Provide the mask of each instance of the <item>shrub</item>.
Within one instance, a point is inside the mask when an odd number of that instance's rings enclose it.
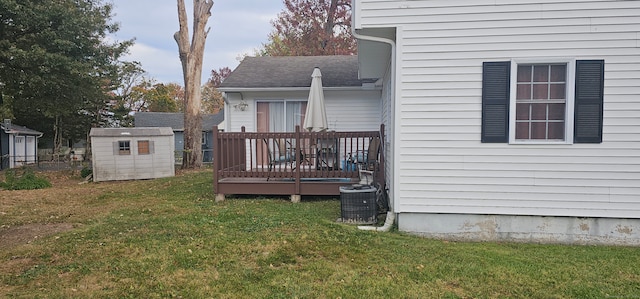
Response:
[[[5,174],[5,181],[0,183],[0,187],[4,189],[11,190],[26,190],[41,189],[51,187],[51,183],[45,178],[36,176],[32,169],[25,168],[21,170],[13,169],[8,170]]]
[[[83,167],[80,172],[80,176],[83,178],[85,178],[92,174],[92,169],[87,167]]]

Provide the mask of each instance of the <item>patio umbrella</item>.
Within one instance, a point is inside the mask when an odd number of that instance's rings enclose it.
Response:
[[[327,126],[326,108],[325,108],[321,74],[320,68],[316,67],[312,74],[312,80],[308,99],[303,127],[309,131],[319,132],[327,129],[328,125]]]

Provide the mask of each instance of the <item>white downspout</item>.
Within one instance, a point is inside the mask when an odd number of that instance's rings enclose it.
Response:
[[[353,36],[358,39],[390,44],[391,48],[390,77],[391,82],[389,88],[392,99],[390,115],[390,123],[394,125],[389,131],[391,135],[391,140],[395,141],[395,84],[396,50],[396,44],[394,40],[380,37],[362,35],[356,32],[355,23],[356,0],[352,0],[351,4],[352,12],[352,20],[351,31]],[[389,195],[389,210],[384,225],[380,227],[370,226],[358,226],[358,228],[362,230],[381,231],[385,232],[390,230],[394,223],[396,216],[394,210],[394,201],[393,196],[394,190],[390,190],[393,191]],[[390,185],[394,189],[395,167],[396,162],[394,158],[394,167],[390,169]],[[394,152],[394,142],[390,143],[392,148],[391,152]],[[385,153],[384,144],[381,152]],[[382,192],[386,192],[386,190],[382,190]]]

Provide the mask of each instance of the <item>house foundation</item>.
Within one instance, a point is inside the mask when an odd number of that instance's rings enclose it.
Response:
[[[459,241],[495,241],[589,245],[609,245],[640,246],[640,219],[627,219],[541,216],[491,215],[400,213],[398,217],[398,229],[402,231],[431,238]]]

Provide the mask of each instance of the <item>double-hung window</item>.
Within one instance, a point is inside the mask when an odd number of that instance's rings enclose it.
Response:
[[[509,121],[514,124],[514,135],[511,139],[515,141],[564,141],[569,132],[565,131],[573,124],[567,123],[568,116],[566,112],[571,100],[567,91],[567,63],[537,64],[516,64],[515,97],[512,96],[511,104],[515,104],[515,118]]]
[[[528,61],[517,61],[485,62],[483,66],[482,117],[482,142],[511,143],[602,143],[603,84],[604,78],[604,60]]]

